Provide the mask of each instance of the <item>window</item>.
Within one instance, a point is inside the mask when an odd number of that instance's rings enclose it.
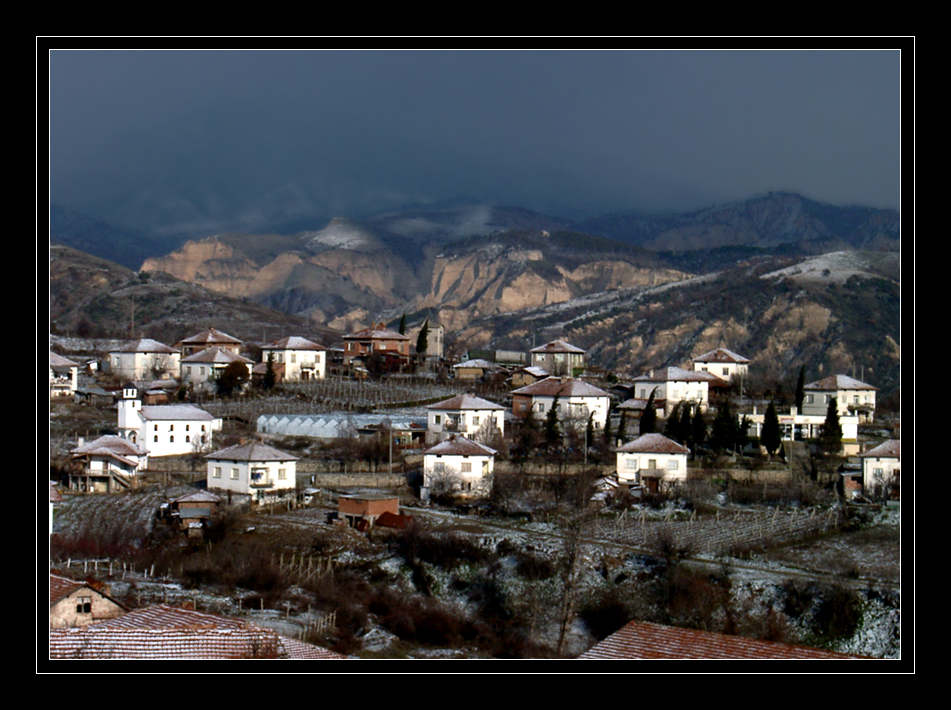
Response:
[[[654,459],[649,459],[648,462],[648,469],[656,469],[657,467],[657,461]]]
[[[445,462],[435,462],[433,468],[434,472],[439,473],[445,472]]]
[[[189,431],[190,429],[190,425],[186,424],[185,427],[185,431]]]
[[[216,465],[213,469],[213,478],[221,478],[221,467]]]
[[[232,467],[230,476],[232,480],[238,480],[239,476],[239,469],[237,468],[233,468]]]
[[[814,402],[814,395],[812,394],[807,394],[805,398],[805,402],[808,404],[813,404]]]
[[[728,376],[729,374],[729,368],[727,367],[723,367],[722,369],[722,373],[724,376]]]
[[[473,416],[472,419],[472,425],[477,427],[480,423],[480,417],[478,416]]]
[[[296,363],[296,355],[297,354],[294,353],[290,354],[290,363]]]
[[[629,470],[637,470],[638,466],[638,462],[636,458],[629,458],[625,460],[625,468]]]
[[[155,424],[153,430],[157,432],[158,430],[158,426],[159,425]]]
[[[190,436],[188,435],[185,436],[185,441],[186,443],[190,443]]]
[[[174,443],[174,435],[170,435],[169,439],[169,443]]]
[[[169,427],[169,432],[174,431],[174,424],[170,424]]]
[[[286,468],[279,468],[278,471],[278,480],[285,480],[287,479]]]
[[[441,415],[434,415],[434,425],[441,425]]]
[[[77,600],[76,612],[82,614],[91,614],[91,597],[78,597]]]
[[[673,471],[675,470],[679,470],[679,464],[678,460],[674,459],[669,459],[666,466],[667,470]]]
[[[158,438],[157,433],[155,436],[154,434],[154,440],[153,438],[154,443],[158,443]]]

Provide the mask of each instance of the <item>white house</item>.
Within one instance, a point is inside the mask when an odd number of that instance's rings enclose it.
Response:
[[[116,349],[109,352],[107,361],[109,373],[124,380],[151,380],[168,379],[178,376],[181,356],[180,351],[151,339],[141,339],[128,342]]]
[[[595,431],[603,429],[607,420],[610,398],[608,393],[579,379],[556,377],[550,377],[513,391],[513,416],[523,420],[530,408],[536,420],[544,419],[557,400],[558,418],[563,425],[567,424],[580,428],[585,427],[591,417]]]
[[[147,448],[151,456],[161,456],[178,455],[204,451],[212,446],[213,432],[221,430],[222,420],[195,406],[187,404],[143,406],[137,390],[132,384],[125,384],[123,394],[118,404],[118,434],[122,437]]]
[[[900,492],[901,442],[897,438],[886,442],[868,451],[861,455],[863,479],[863,489],[867,495],[878,497],[887,496],[893,500],[900,500]]]
[[[583,373],[585,369],[585,350],[561,340],[555,340],[531,350],[531,366],[541,368],[554,375],[575,377]]]
[[[50,398],[61,397],[66,397],[74,395],[78,387],[78,374],[79,364],[50,351],[49,356],[49,386]]]
[[[694,371],[709,372],[725,380],[730,381],[735,377],[744,377],[748,374],[749,362],[747,358],[725,348],[718,348],[693,358]]]
[[[873,422],[877,388],[845,375],[832,375],[804,386],[803,414],[826,416],[829,401],[835,397],[838,416],[854,415],[859,418],[860,423]]]
[[[251,496],[253,503],[260,503],[294,494],[296,487],[296,463],[299,457],[258,442],[250,442],[229,447],[206,455],[207,465],[207,487],[211,490]]]
[[[238,363],[246,368],[249,382],[251,374],[252,361],[229,350],[218,347],[213,347],[200,351],[181,360],[181,379],[183,384],[188,384],[194,387],[209,390],[213,389],[216,378],[228,367],[233,363]]]
[[[325,378],[327,365],[327,348],[301,337],[291,336],[262,346],[262,363],[267,363],[269,355],[273,355],[275,366],[280,366],[283,371],[283,379],[287,381],[302,381]]]
[[[461,435],[454,435],[426,450],[423,457],[424,461],[424,499],[430,492],[437,493],[457,492],[467,495],[485,496],[491,492],[495,450]]]
[[[635,395],[637,399],[648,399],[653,390],[655,399],[665,400],[667,408],[664,416],[669,416],[678,402],[684,401],[698,405],[703,412],[709,407],[710,384],[720,387],[728,386],[726,381],[708,372],[686,370],[676,367],[669,367],[634,378]]]
[[[132,479],[138,472],[140,468],[146,468],[148,461],[148,450],[128,439],[120,436],[106,435],[87,443],[80,441],[78,446],[70,451],[69,489],[91,492],[110,492],[132,488]]]
[[[488,441],[497,430],[500,436],[504,436],[504,407],[473,395],[463,394],[427,407],[427,443],[437,442],[457,433],[472,439]]]
[[[689,451],[686,447],[658,433],[648,433],[640,436],[617,449],[617,471],[619,482],[631,486],[647,485],[654,488],[658,483],[673,484],[685,482],[687,478],[687,459]]]

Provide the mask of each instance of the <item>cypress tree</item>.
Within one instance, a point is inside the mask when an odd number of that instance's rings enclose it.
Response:
[[[764,415],[764,420],[761,432],[760,440],[770,457],[778,450],[781,445],[781,432],[780,425],[776,411],[773,403],[771,400]]]
[[[640,434],[653,433],[655,432],[657,424],[656,411],[654,407],[654,401],[656,389],[655,387],[649,395],[644,412],[640,420]]]

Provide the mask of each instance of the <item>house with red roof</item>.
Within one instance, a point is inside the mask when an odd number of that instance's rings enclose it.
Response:
[[[434,443],[445,439],[454,434],[460,434],[487,442],[496,431],[500,435],[504,435],[505,426],[504,415],[506,410],[503,406],[469,394],[462,394],[427,407],[427,430],[426,439],[428,443]]]
[[[711,373],[724,380],[731,381],[736,377],[745,377],[748,373],[750,360],[745,357],[725,348],[720,347],[692,358],[694,371]]]
[[[804,390],[803,415],[826,416],[829,402],[834,398],[839,416],[857,416],[860,423],[873,422],[877,388],[846,375],[831,375],[820,380],[806,384]]]
[[[863,490],[867,496],[871,496],[877,499],[886,497],[892,500],[900,500],[901,439],[892,439],[861,454]]]
[[[262,363],[254,366],[255,374],[265,368],[269,357],[273,356],[273,365],[278,381],[305,381],[325,378],[328,354],[327,348],[302,337],[291,336],[264,345],[261,349]]]
[[[513,415],[519,419],[524,419],[530,409],[537,421],[544,419],[553,407],[557,407],[559,422],[577,427],[586,427],[590,417],[595,430],[603,429],[607,420],[610,398],[608,393],[582,380],[569,377],[549,377],[513,391]]]
[[[85,582],[78,582],[58,575],[50,574],[50,612],[49,625],[50,629],[82,627],[124,615],[127,611],[125,607],[110,597],[104,585],[95,585]]]
[[[486,496],[491,492],[496,450],[460,435],[456,434],[423,452],[423,471],[424,479],[421,497],[426,500],[429,493],[449,493],[467,496]]]
[[[296,456],[259,442],[248,442],[225,448],[206,455],[207,465],[207,489],[212,491],[249,496],[254,503],[265,503],[294,494],[296,490]]]
[[[645,486],[655,492],[662,484],[673,485],[686,482],[689,449],[659,433],[648,433],[639,436],[616,450],[618,483],[634,487]]]
[[[556,376],[578,377],[585,372],[585,355],[586,351],[563,340],[555,340],[531,350],[531,366],[541,368]]]

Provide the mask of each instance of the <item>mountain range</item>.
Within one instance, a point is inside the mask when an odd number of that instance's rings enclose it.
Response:
[[[169,276],[202,292],[272,309],[329,337],[375,322],[396,322],[405,313],[411,323],[427,316],[445,325],[457,352],[472,348],[526,349],[551,337],[565,337],[588,349],[596,366],[629,371],[675,364],[720,344],[759,360],[774,378],[801,364],[813,365],[817,375],[828,370],[874,373],[877,386],[898,387],[900,357],[900,219],[894,210],[830,206],[790,193],[773,193],[742,202],[683,214],[607,216],[582,222],[570,222],[522,209],[461,202],[438,209],[412,209],[390,212],[362,221],[335,219],[319,227],[286,234],[218,234],[196,239],[151,241],[54,209],[51,240],[128,266],[141,256],[135,285],[165,283]],[[75,328],[79,312],[88,324],[97,322],[87,309],[57,311],[52,321],[61,328]]]

